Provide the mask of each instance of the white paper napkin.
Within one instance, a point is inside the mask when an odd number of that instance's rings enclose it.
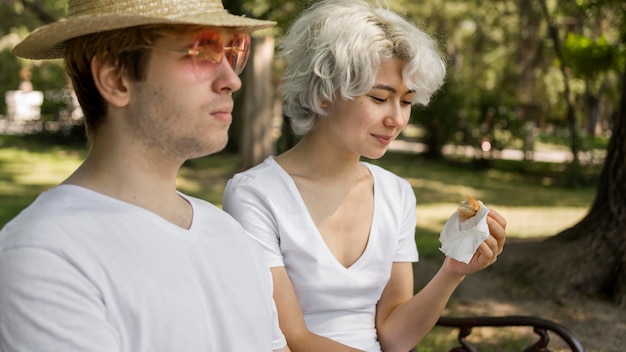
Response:
[[[452,214],[445,224],[440,234],[441,250],[445,255],[462,262],[469,263],[480,244],[489,237],[489,229],[487,223],[487,216],[489,209],[480,202],[481,206],[475,216],[469,219],[465,219],[459,215],[458,211]]]

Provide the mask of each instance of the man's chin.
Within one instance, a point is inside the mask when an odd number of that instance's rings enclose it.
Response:
[[[216,154],[222,151],[226,148],[228,140],[228,138],[227,137],[224,141],[218,144],[215,144],[206,149],[205,151],[201,152],[196,155],[189,158],[189,160],[196,159]]]

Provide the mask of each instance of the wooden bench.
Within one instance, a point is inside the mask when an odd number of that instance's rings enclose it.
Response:
[[[476,348],[467,338],[471,333],[474,328],[487,327],[532,327],[539,338],[534,344],[524,349],[523,352],[549,352],[548,345],[550,341],[549,332],[556,334],[564,341],[573,352],[584,352],[584,348],[578,339],[569,331],[564,327],[551,321],[535,317],[521,316],[504,316],[500,317],[442,317],[437,321],[437,326],[457,329],[459,330],[458,339],[460,346],[452,348],[449,352],[479,352]]]

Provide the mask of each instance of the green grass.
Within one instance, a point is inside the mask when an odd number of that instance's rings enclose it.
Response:
[[[42,148],[7,146],[0,147],[0,226],[2,226],[21,211],[24,207],[31,203],[40,193],[59,183],[71,173],[79,164],[83,154],[78,149],[65,150],[59,147]]]
[[[571,188],[555,185],[554,181],[549,181],[548,170],[540,170],[530,174],[528,170],[521,172],[518,164],[510,163],[495,166],[499,169],[477,169],[469,167],[465,164],[427,161],[415,155],[390,153],[383,158],[372,162],[383,166],[407,179],[414,188],[418,202],[417,211],[418,218],[416,239],[423,256],[438,253],[438,234],[443,224],[466,194],[470,194],[501,213],[508,221],[508,235],[512,237],[536,237],[551,236],[574,224],[584,216],[595,195],[595,186]],[[5,143],[0,148],[0,226],[5,223],[36,198],[38,194],[62,181],[79,165],[85,153],[85,147],[52,147],[30,143],[26,144]],[[219,205],[226,180],[232,175],[237,161],[237,156],[221,153],[214,156],[188,161],[179,172],[178,185],[181,191]]]
[[[478,169],[470,167],[466,164],[427,161],[418,156],[405,154],[388,154],[381,160],[373,161],[406,178],[414,188],[417,199],[417,223],[416,240],[422,256],[439,255],[439,232],[447,219],[456,209],[457,205],[469,194],[482,201],[487,206],[494,209],[507,219],[507,236],[524,238],[552,236],[578,222],[586,213],[595,195],[596,190],[594,185],[572,188],[557,185],[558,171],[549,170],[547,165],[533,167],[542,170],[535,173],[521,172],[521,162],[505,162],[493,165],[495,169]]]
[[[562,165],[497,161],[492,163],[493,169],[476,168],[470,163],[429,161],[415,155],[390,153],[380,160],[372,161],[406,178],[413,187],[417,198],[417,216],[416,241],[422,258],[441,258],[438,238],[440,229],[466,194],[470,194],[501,213],[508,221],[507,233],[509,237],[543,237],[553,235],[579,221],[585,214],[595,195],[595,187],[591,185],[574,188],[559,186],[559,177],[564,170]],[[0,139],[0,227],[35,199],[37,195],[64,180],[80,163],[85,154],[85,148],[77,145],[51,147],[43,143],[12,139]],[[237,156],[229,154],[218,154],[209,157],[188,161],[179,172],[178,186],[181,191],[219,205],[225,182],[230,178],[237,163]],[[534,338],[532,333],[506,329],[486,329],[477,335],[476,345],[482,350],[520,350]],[[419,352],[448,350],[456,345],[456,331],[444,328],[435,328],[419,345]],[[598,170],[586,170],[593,178]]]

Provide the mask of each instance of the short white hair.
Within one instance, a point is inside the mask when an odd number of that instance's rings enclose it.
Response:
[[[366,94],[373,86],[377,72],[383,60],[396,58],[406,62],[403,72],[403,79],[407,88],[415,92],[412,103],[416,105],[427,105],[433,94],[442,86],[446,73],[446,63],[436,41],[429,35],[399,15],[379,5],[372,5],[360,0],[325,0],[312,5],[289,29],[280,46],[280,55],[287,63],[281,86],[284,116],[290,117],[295,134],[305,134],[314,127],[319,117],[329,114],[321,103],[333,102],[338,98],[349,99]]]

